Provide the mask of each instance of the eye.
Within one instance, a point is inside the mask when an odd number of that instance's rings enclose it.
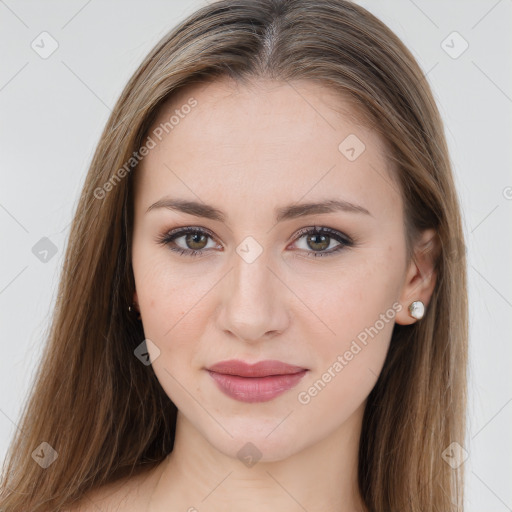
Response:
[[[315,226],[301,229],[296,235],[296,242],[304,238],[306,246],[303,250],[308,253],[307,257],[315,257],[331,255],[340,251],[346,247],[350,247],[354,245],[353,239],[344,234],[331,228]],[[207,249],[211,249],[217,247],[213,241],[213,235],[208,231],[204,229],[195,227],[187,227],[170,231],[157,239],[156,242],[165,246],[169,246],[170,250],[186,256],[201,256],[205,254]],[[339,242],[337,245],[332,246],[333,241]],[[209,245],[209,239],[212,241],[213,245]]]
[[[299,241],[304,238],[306,247],[302,248],[308,253],[307,257],[316,257],[329,256],[342,250],[346,247],[350,247],[354,245],[354,243],[350,237],[336,230],[330,228],[314,226],[315,227],[304,228],[299,231],[296,235]],[[332,245],[334,241],[338,242],[338,245]]]
[[[157,243],[168,246],[171,250],[179,253],[180,254],[191,256],[198,256],[203,255],[205,249],[212,248],[208,246],[208,238],[212,239],[212,235],[204,229],[192,227],[188,227],[186,228],[181,228],[167,233],[163,236],[157,239]]]

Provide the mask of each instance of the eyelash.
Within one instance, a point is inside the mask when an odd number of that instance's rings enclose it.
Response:
[[[306,235],[326,235],[341,243],[332,250],[320,252],[308,251],[308,257],[318,257],[329,256],[339,252],[345,248],[355,246],[354,241],[346,235],[336,230],[330,228],[314,226],[299,230],[295,235],[297,240]],[[208,231],[201,228],[193,227],[179,228],[166,233],[162,236],[158,237],[156,241],[157,243],[165,246],[170,245],[176,239],[188,234],[198,234],[205,235],[213,239],[214,237]],[[197,250],[170,247],[170,250],[177,252],[181,255],[190,256],[200,256],[204,255],[205,249]]]

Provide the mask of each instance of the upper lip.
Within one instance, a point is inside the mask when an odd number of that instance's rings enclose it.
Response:
[[[240,360],[225,360],[217,363],[206,369],[213,372],[244,377],[262,377],[274,375],[284,375],[298,373],[307,369],[302,367],[288,364],[277,360],[266,360],[258,362],[254,364],[249,364]]]

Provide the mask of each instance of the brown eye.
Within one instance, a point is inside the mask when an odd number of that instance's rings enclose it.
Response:
[[[324,250],[328,248],[330,244],[330,237],[325,235],[316,234],[312,234],[307,236],[306,240],[309,247],[315,251],[320,251]]]
[[[197,233],[193,233],[185,235],[185,242],[188,248],[192,250],[200,250],[205,248],[207,244],[208,239],[208,235]]]
[[[354,241],[349,237],[338,231],[327,227],[323,228],[317,226],[302,229],[296,236],[296,241],[303,239],[305,240],[305,247],[299,247],[300,252],[305,252],[309,256],[315,257],[332,255],[344,249],[355,245]],[[167,233],[156,239],[157,243],[167,246],[173,251],[183,255],[194,256],[200,256],[205,255],[210,252],[209,249],[216,248],[216,244],[213,241],[213,236],[207,231],[200,228],[191,227],[178,229]],[[207,247],[210,240],[214,246]]]
[[[213,243],[213,237],[205,230],[199,228],[190,227],[175,230],[167,233],[156,239],[157,243],[168,247],[173,251],[183,255],[198,256],[206,254],[209,250],[208,249],[216,247],[215,245],[208,247],[208,243],[211,239]]]
[[[296,245],[299,240],[304,239],[303,247],[297,247],[302,251],[306,252],[308,256],[316,257],[333,255],[348,247],[355,246],[351,238],[336,230],[325,227],[316,227],[305,228],[299,231],[296,235]]]

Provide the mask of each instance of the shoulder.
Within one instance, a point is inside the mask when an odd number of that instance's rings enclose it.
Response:
[[[144,509],[150,499],[151,493],[155,484],[158,471],[158,467],[132,476],[122,478],[112,483],[93,489],[85,494],[76,504],[60,512],[98,512],[99,509],[103,512],[138,512]]]

